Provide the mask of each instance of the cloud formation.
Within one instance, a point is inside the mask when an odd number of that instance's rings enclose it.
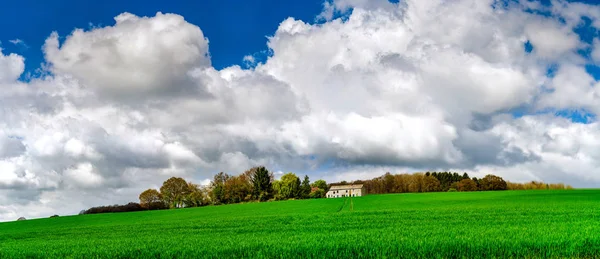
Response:
[[[594,26],[600,26],[599,7],[556,1],[549,7],[526,1],[512,2],[470,0],[450,1],[358,1],[340,0],[326,2],[318,24],[287,18],[267,40],[271,55],[261,64],[247,57],[250,68],[234,66],[219,70],[212,67],[208,41],[200,28],[176,14],[159,14],[143,18],[127,12],[115,17],[115,25],[87,30],[76,29],[61,42],[58,33],[51,33],[43,47],[49,74],[26,82],[18,81],[24,70],[23,57],[13,53],[0,55],[0,126],[0,220],[74,213],[87,207],[132,201],[145,188],[157,187],[169,176],[180,176],[202,183],[218,171],[240,173],[252,166],[265,165],[275,171],[290,171],[330,180],[348,180],[373,177],[388,171],[453,170],[468,171],[479,177],[491,172],[512,181],[539,180],[585,186],[600,184],[600,133],[597,121],[581,124],[553,114],[559,110],[583,110],[598,114],[598,82],[584,67],[598,63],[598,42],[583,42],[575,31],[586,15]],[[581,55],[581,51],[591,53],[589,58]]]

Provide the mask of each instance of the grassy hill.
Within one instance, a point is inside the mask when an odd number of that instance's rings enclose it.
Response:
[[[0,223],[0,258],[173,258],[342,258],[460,258],[464,257],[489,258],[525,257],[530,258],[579,257],[600,258],[600,190],[572,190],[568,191],[519,191],[372,195],[363,197],[240,204],[175,210],[74,216],[4,223]]]

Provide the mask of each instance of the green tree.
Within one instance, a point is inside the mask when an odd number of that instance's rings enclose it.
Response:
[[[300,196],[302,196],[298,198],[308,198],[311,192],[311,189],[309,177],[306,174],[303,181],[302,181],[300,189],[301,189]]]
[[[309,198],[323,198],[325,197],[326,193],[323,189],[317,188],[317,189],[309,194]]]
[[[225,173],[221,172],[214,176],[213,180],[211,183],[211,189],[212,189],[209,195],[210,195],[212,203],[216,205],[222,204],[227,202],[226,197],[225,182],[229,179],[229,175]]]
[[[259,167],[255,167],[249,170],[251,177],[251,181],[253,188],[253,194],[254,198],[260,201],[264,201],[269,199],[272,197],[273,193],[272,180],[272,176],[269,172],[263,165]]]
[[[298,198],[300,197],[301,191],[301,183],[299,178],[293,173],[287,173],[281,177],[280,181],[279,193],[283,199]]]
[[[172,177],[165,181],[160,189],[163,199],[171,208],[178,208],[183,207],[185,198],[190,192],[188,184],[183,178],[177,177]]]
[[[316,187],[327,192],[329,188],[328,187],[327,181],[319,179],[321,180],[317,180],[311,184],[312,187]]]
[[[273,198],[276,200],[282,200],[284,199],[282,195],[281,196],[281,191],[282,183],[280,180],[276,180],[272,182],[273,192]]]
[[[204,192],[201,189],[199,185],[190,182],[189,181],[188,186],[190,192],[185,196],[184,203],[186,207],[199,207],[205,205],[207,202]]]

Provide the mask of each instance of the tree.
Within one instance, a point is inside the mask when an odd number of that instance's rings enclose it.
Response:
[[[185,196],[184,201],[184,203],[186,207],[199,207],[207,204],[207,200],[205,195],[203,191],[200,187],[199,185],[190,182],[188,183],[189,193]]]
[[[300,198],[308,198],[311,192],[311,189],[309,177],[306,174],[300,188],[301,190],[300,194],[301,193]]]
[[[439,180],[434,177],[430,175],[426,175],[425,177],[424,175],[422,182],[423,182],[422,187],[422,191],[425,192],[436,192],[441,190],[441,186]]]
[[[273,193],[272,180],[272,176],[269,172],[263,165],[259,167],[255,167],[249,170],[251,177],[251,181],[253,188],[253,194],[254,198],[260,201],[264,201],[269,199],[272,197]]]
[[[317,188],[315,189],[317,190],[312,191],[309,195],[310,198],[324,198],[326,194],[326,193],[323,189]]]
[[[415,173],[417,174],[412,174],[408,179],[408,191],[411,192],[422,192],[423,190],[422,186],[423,182],[424,174],[420,173]]]
[[[139,195],[140,204],[143,208],[148,209],[155,206],[155,204],[162,203],[163,203],[161,194],[155,189],[147,189]]]
[[[216,205],[220,204],[225,203],[227,202],[226,197],[225,182],[229,179],[229,175],[225,173],[221,172],[214,176],[213,180],[211,184],[212,189],[210,193],[211,201]]]
[[[466,178],[466,179],[461,180],[458,184],[458,191],[477,191],[478,189],[477,184],[474,180]]]
[[[300,198],[299,197],[301,193],[301,185],[300,180],[295,174],[291,173],[286,173],[288,174],[283,175],[280,180],[279,193],[283,199],[298,198]]]
[[[272,182],[273,194],[273,198],[276,200],[282,200],[284,199],[281,193],[282,182],[280,180],[276,180]]]
[[[412,175],[406,174],[398,174],[394,176],[395,178],[396,192],[400,193],[404,193],[409,192],[409,188],[410,180],[412,177]]]
[[[329,190],[328,186],[327,181],[319,179],[321,180],[317,180],[311,184],[312,187],[316,187],[326,192]]]
[[[172,177],[165,181],[160,189],[163,199],[171,208],[178,208],[183,207],[185,198],[190,192],[188,184],[183,178],[177,177]]]
[[[507,188],[507,184],[501,177],[489,174],[483,178],[479,180],[480,189],[484,191],[491,190],[506,190]]]
[[[229,177],[225,182],[224,189],[225,187],[225,197],[226,203],[236,203],[243,202],[251,200],[252,192],[252,184],[250,181],[250,175],[248,171],[246,173],[236,176]]]
[[[473,177],[472,179],[476,184],[479,190],[479,179],[477,177]]]
[[[395,192],[396,186],[395,178],[391,173],[387,172],[386,173],[383,177],[384,183],[384,188],[385,188],[384,192],[387,193],[391,193]]]

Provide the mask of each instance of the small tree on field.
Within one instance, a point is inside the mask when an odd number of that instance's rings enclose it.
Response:
[[[150,209],[155,204],[164,202],[162,200],[161,194],[155,189],[147,189],[139,195],[140,205],[144,208],[146,209]]]
[[[190,192],[189,186],[187,182],[182,178],[176,177],[172,177],[164,182],[160,190],[164,201],[172,208],[178,208],[183,207],[185,198]]]

